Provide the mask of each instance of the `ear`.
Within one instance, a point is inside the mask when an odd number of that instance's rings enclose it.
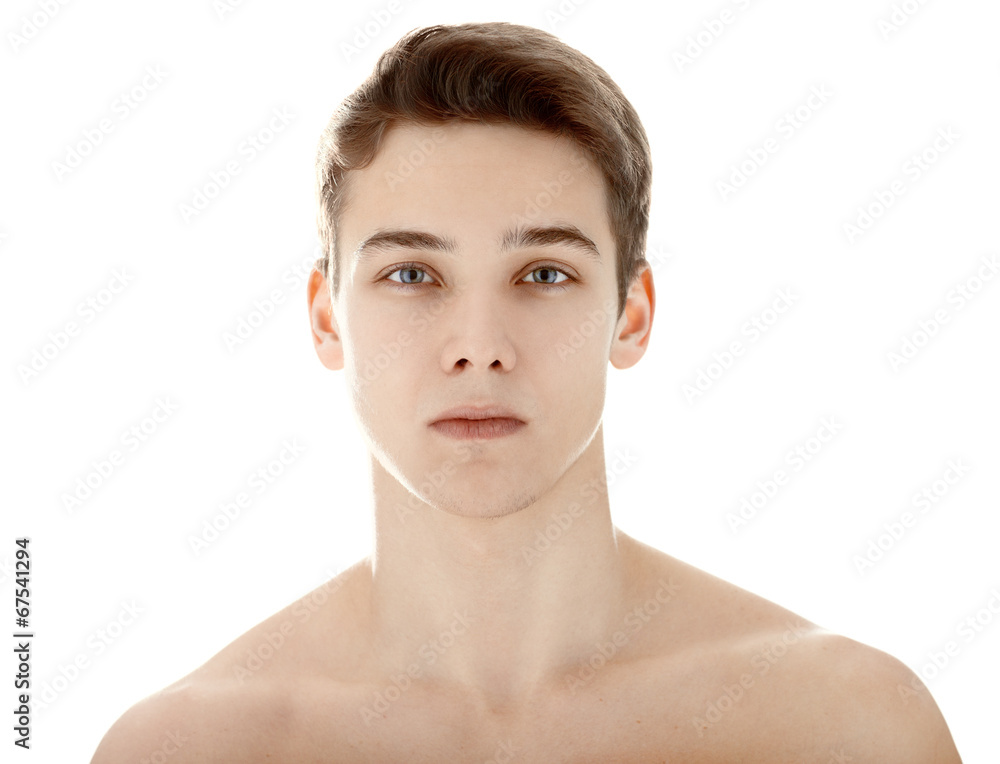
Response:
[[[618,369],[626,369],[636,364],[646,351],[655,310],[655,293],[651,265],[646,265],[633,281],[626,299],[625,309],[617,324],[609,358],[613,366]]]
[[[344,368],[343,346],[339,329],[333,314],[328,283],[322,273],[314,268],[310,275],[307,288],[308,308],[313,340],[317,355],[326,368],[336,371]]]

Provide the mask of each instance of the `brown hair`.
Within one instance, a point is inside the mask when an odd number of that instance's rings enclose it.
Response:
[[[571,137],[597,165],[605,181],[608,214],[617,254],[618,316],[622,314],[629,285],[647,262],[644,255],[651,193],[651,161],[647,137],[635,110],[609,75],[586,56],[541,29],[502,22],[427,27],[411,31],[381,55],[371,76],[342,102],[322,134],[316,160],[319,233],[324,254],[315,265],[328,278],[333,294],[338,290],[337,223],[345,204],[345,172],[366,167],[375,157],[389,128],[398,120],[431,126],[454,120],[487,123],[505,123]]]

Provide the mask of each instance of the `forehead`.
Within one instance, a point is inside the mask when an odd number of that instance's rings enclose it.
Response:
[[[373,162],[363,169],[347,173],[346,202],[341,220],[341,233],[348,252],[374,229],[395,227],[418,228],[460,239],[508,229],[513,225],[572,224],[587,230],[589,236],[610,241],[606,212],[604,179],[596,165],[571,138],[505,124],[498,125],[456,122],[435,126],[402,123],[389,129]]]
[[[567,162],[583,169],[589,167],[594,169],[583,151],[571,137],[537,129],[530,129],[507,123],[480,123],[458,120],[436,125],[428,125],[405,121],[397,122],[387,129],[376,157],[376,161],[402,161],[417,168],[422,166],[460,163],[469,167],[494,165],[517,158],[526,163],[552,163]]]

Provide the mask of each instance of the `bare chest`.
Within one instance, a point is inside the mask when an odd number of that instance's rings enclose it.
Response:
[[[318,698],[304,707],[285,756],[303,762],[369,763],[374,762],[466,762],[478,764],[550,764],[554,762],[644,764],[655,762],[706,762],[727,760],[722,739],[706,740],[695,734],[689,705],[678,696],[675,703],[666,702],[648,683],[634,677],[632,682],[605,682],[598,686],[536,698],[518,707],[485,709],[478,704],[412,685],[402,690],[392,683],[381,689],[351,690],[334,699]]]

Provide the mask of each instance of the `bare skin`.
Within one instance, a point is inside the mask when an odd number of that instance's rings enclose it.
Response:
[[[950,764],[960,759],[932,696],[906,667],[886,654],[824,631],[794,614],[632,539],[613,527],[607,493],[602,424],[607,363],[624,370],[642,359],[656,308],[651,271],[646,267],[631,284],[624,311],[617,313],[614,245],[600,173],[567,139],[511,127],[451,123],[443,127],[402,126],[391,129],[373,164],[348,178],[348,205],[340,222],[341,283],[335,295],[319,272],[310,279],[308,299],[314,343],[323,365],[346,374],[358,423],[369,444],[375,529],[374,552],[330,582],[246,633],[189,676],[131,708],[105,736],[93,763],[133,762],[163,750],[171,763],[221,760],[323,762],[893,762]],[[522,424],[514,433],[491,439],[458,440],[430,424],[447,408],[463,405],[505,405]],[[561,234],[502,242],[519,228],[558,228]],[[568,229],[591,243],[599,258],[566,239]],[[374,248],[371,237],[391,231],[396,235]]]
[[[637,542],[618,531],[618,542],[638,574],[616,631],[628,638],[592,672],[582,671],[580,662],[567,661],[559,675],[501,706],[487,702],[480,693],[442,679],[435,670],[448,663],[447,626],[426,636],[408,662],[387,670],[373,654],[370,614],[371,562],[368,558],[240,637],[192,674],[132,708],[109,732],[94,759],[95,764],[136,761],[179,741],[169,761],[318,762],[789,762],[958,762],[959,758],[945,724],[929,693],[905,666],[884,653],[827,632],[781,608]],[[611,652],[611,634],[592,647],[588,659]],[[477,639],[478,620],[463,633],[455,627],[454,639]],[[420,667],[420,675],[404,681],[408,664]],[[279,649],[269,650],[279,634],[285,638]],[[673,591],[656,586],[663,578]]]

